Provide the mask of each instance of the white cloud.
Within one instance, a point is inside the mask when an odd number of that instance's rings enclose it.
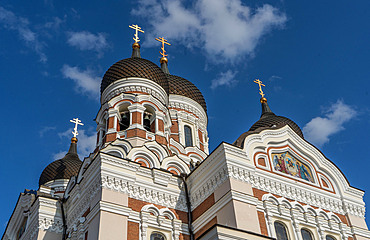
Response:
[[[75,82],[77,90],[93,98],[98,100],[99,98],[99,91],[100,77],[96,76],[94,72],[91,69],[81,70],[77,67],[72,67],[68,65],[64,65],[62,69],[61,70],[64,77],[67,78],[71,79]]]
[[[0,22],[4,27],[4,28],[18,32],[20,39],[24,41],[28,47],[29,47],[39,55],[41,63],[42,62],[46,62],[47,58],[44,52],[43,52],[45,44],[45,43],[41,42],[38,37],[38,34],[30,29],[29,22],[27,19],[21,17],[17,17],[13,12],[7,10],[0,6]]]
[[[238,81],[234,79],[237,72],[234,72],[230,70],[226,71],[228,72],[220,73],[218,77],[218,78],[212,80],[211,87],[211,89],[214,89],[220,86],[225,86],[230,87],[236,84]]]
[[[92,50],[98,52],[100,55],[102,52],[102,50],[108,47],[108,44],[106,39],[105,34],[102,33],[94,34],[87,31],[83,31],[79,32],[69,32],[67,33],[68,37],[67,43],[72,46],[76,47],[80,50]]]
[[[40,137],[43,137],[46,132],[51,131],[56,129],[56,127],[46,126],[40,130],[39,133]]]
[[[80,129],[82,130],[78,130],[79,135],[77,137],[78,140],[77,147],[78,154],[81,160],[83,160],[83,158],[87,156],[94,151],[96,144],[96,134],[93,132],[88,134],[86,130]],[[72,137],[72,133],[73,129],[71,128],[64,132],[58,134],[59,137],[67,140],[67,139]],[[63,151],[58,153],[54,154],[54,159],[59,159],[64,157],[67,152],[68,151]]]
[[[303,131],[306,139],[310,142],[314,144],[319,147],[323,146],[326,143],[330,141],[329,137],[345,129],[343,126],[345,123],[353,119],[357,114],[357,113],[351,106],[347,105],[340,100],[337,101],[337,102],[331,105],[329,109],[325,112],[324,117],[316,117],[314,118],[304,126]]]
[[[239,0],[196,0],[194,4],[188,8],[184,7],[181,0],[140,0],[139,7],[133,10],[132,14],[145,17],[151,27],[146,33],[146,39],[153,39],[154,32],[158,36],[163,36],[170,40],[177,41],[188,47],[196,46],[204,49],[208,57],[216,62],[225,60],[232,61],[243,57],[246,55],[253,55],[254,50],[261,38],[273,28],[282,27],[285,23],[287,19],[284,13],[281,13],[278,9],[266,4],[256,9],[252,9],[244,4]]]
[[[53,159],[56,160],[62,159],[67,153],[67,151],[62,151],[60,152],[59,152],[55,154],[53,154]]]

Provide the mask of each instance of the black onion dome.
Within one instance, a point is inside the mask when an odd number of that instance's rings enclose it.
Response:
[[[82,164],[82,162],[79,158],[77,152],[77,144],[72,139],[72,142],[69,150],[67,154],[61,159],[55,161],[49,164],[43,171],[39,179],[39,186],[40,186],[50,181],[56,180],[59,179],[69,179],[73,176],[77,176],[79,170]]]
[[[278,116],[273,113],[270,109],[267,103],[268,102],[263,102],[262,105],[262,113],[260,119],[252,125],[250,129],[246,132],[241,135],[241,136],[232,144],[237,146],[242,147],[244,143],[244,139],[249,135],[255,132],[259,132],[259,130],[283,127],[283,126],[287,125],[296,133],[302,138],[304,138],[303,134],[300,128],[295,122],[288,118],[282,116]]]
[[[184,96],[189,98],[195,101],[201,105],[205,111],[206,112],[207,112],[207,108],[205,100],[202,94],[198,88],[192,83],[184,78],[180,77],[174,75],[166,74],[168,79],[169,87],[169,94],[172,94]]]
[[[102,80],[101,85],[101,93],[112,83],[120,79],[130,77],[136,77],[145,78],[153,81],[158,84],[168,93],[169,89],[168,81],[164,72],[157,65],[150,61],[139,57],[131,57],[117,62],[110,67],[106,72]]]

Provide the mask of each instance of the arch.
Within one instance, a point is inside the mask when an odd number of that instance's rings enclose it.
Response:
[[[168,156],[168,152],[164,149],[164,147],[160,145],[155,141],[149,141],[151,142],[146,142],[144,145],[151,151],[156,155],[157,155],[159,161],[162,162],[164,158],[166,158]]]
[[[284,206],[282,207],[287,207],[289,209],[293,208],[292,207],[292,205],[287,199],[283,198],[279,198],[278,201],[279,201],[279,205]]]
[[[329,220],[330,218],[328,214],[324,211],[320,209],[318,209],[318,214],[316,214],[320,217],[322,217],[326,220]]]
[[[167,208],[163,208],[159,210],[160,215],[165,217],[171,220],[176,219],[176,217],[174,213],[170,210]]]
[[[264,203],[266,201],[273,203],[275,205],[279,205],[279,203],[278,199],[274,196],[272,194],[268,193],[268,194],[263,195],[262,199]]]
[[[308,205],[307,205],[303,206],[303,207],[306,213],[311,215],[313,216],[317,216],[317,213],[315,209]]]
[[[285,224],[279,221],[275,221],[274,224],[275,231],[276,237],[277,240],[289,240],[288,235],[288,230]]]
[[[305,211],[305,210],[301,204],[298,202],[296,201],[291,203],[293,209],[297,209],[299,212],[304,213]]]
[[[134,148],[130,151],[127,157],[133,161],[136,161],[136,159],[143,159],[147,161],[150,168],[160,168],[160,163],[157,156],[147,148],[145,146],[141,146],[143,147]]]
[[[330,235],[327,235],[325,238],[325,240],[336,240],[336,238]]]
[[[164,159],[162,163],[162,168],[166,169],[170,171],[169,168],[174,168],[178,170],[180,174],[183,173],[189,173],[190,171],[189,166],[182,160],[176,156],[177,157],[169,157]]]
[[[150,240],[166,240],[166,239],[165,235],[160,232],[156,231],[154,232],[152,232],[150,236]]]
[[[141,212],[147,212],[155,216],[160,216],[161,214],[160,215],[160,210],[155,206],[152,204],[148,204],[150,205],[146,205],[142,207]]]
[[[107,151],[106,153],[120,158],[123,158],[123,156],[121,152],[116,150],[109,150],[111,151]]]

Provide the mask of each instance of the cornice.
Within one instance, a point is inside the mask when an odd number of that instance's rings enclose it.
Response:
[[[161,101],[165,106],[168,103],[167,94],[163,88],[158,84],[150,80],[143,78],[134,78],[128,77],[130,78],[123,78],[112,83],[105,89],[101,96],[101,104],[103,104],[119,94],[127,92],[143,92],[153,96]]]
[[[102,188],[120,192],[128,194],[129,197],[132,198],[150,203],[152,203],[171,208],[183,211],[187,211],[185,196],[183,194],[180,190],[176,191],[172,189],[166,188],[166,190],[162,189],[157,185],[146,182],[131,182],[123,179],[115,178],[106,175],[102,177]]]

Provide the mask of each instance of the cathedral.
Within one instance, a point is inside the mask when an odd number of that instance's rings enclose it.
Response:
[[[162,45],[162,56],[159,66],[151,61],[141,57],[138,33],[142,31],[137,25],[132,25],[135,34],[131,57],[115,62],[105,73],[101,82],[101,106],[96,116],[97,132],[96,149],[82,160],[77,154],[78,140],[78,125],[82,125],[79,119],[71,120],[75,126],[68,153],[64,157],[49,164],[41,173],[37,190],[26,190],[20,195],[1,240],[186,240],[241,239],[314,240],[355,240],[370,239],[370,233],[365,221],[364,192],[350,185],[341,170],[320,151],[306,140],[299,126],[289,118],[277,115],[270,108],[262,90],[263,83],[257,79],[260,93],[261,115],[249,129],[240,129],[241,135],[232,143],[221,142],[210,154],[209,147],[207,105],[202,93],[192,82],[182,77],[170,74],[165,49],[166,39],[158,38]]]

